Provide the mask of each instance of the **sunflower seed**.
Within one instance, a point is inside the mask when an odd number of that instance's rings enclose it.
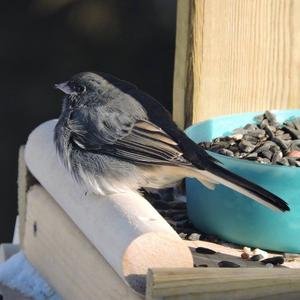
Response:
[[[296,140],[292,141],[292,142],[290,146],[291,150],[299,150],[300,152],[300,140]]]
[[[200,239],[201,235],[198,233],[192,233],[186,237],[188,238],[186,239],[193,241],[201,240]]]
[[[292,122],[294,126],[299,132],[300,130],[300,117],[298,117],[294,119],[293,120]]]
[[[208,267],[208,265],[206,264],[200,264],[198,265],[194,264],[194,267]]]
[[[217,252],[213,250],[208,248],[202,247],[198,247],[194,250],[198,253],[205,254],[214,254]]]
[[[253,255],[250,260],[253,261],[259,261],[263,259],[264,257],[264,256],[260,254],[255,254],[257,255]]]
[[[283,155],[281,151],[276,151],[273,155],[271,162],[273,163],[273,164],[278,162],[279,161],[283,158]]]
[[[274,134],[275,130],[272,130],[272,128],[276,129],[275,128],[268,125],[267,124],[264,128],[264,131],[265,129],[267,135],[268,135],[270,139],[272,139],[276,136]]]
[[[239,148],[244,152],[248,152],[246,153],[252,152],[255,148],[255,146],[251,143],[245,140],[242,140],[239,144]]]
[[[290,165],[288,160],[286,159],[288,158],[283,157],[285,158],[283,158],[276,163],[280,165],[289,166]]]
[[[236,268],[241,266],[237,264],[229,261],[220,261],[218,264],[219,267],[224,268]]]
[[[296,139],[300,139],[300,131],[291,127],[292,126],[283,126],[283,129],[288,133],[294,138]]]
[[[273,256],[275,257],[268,258],[261,261],[263,264],[267,264],[270,263],[274,265],[283,264],[284,262],[284,258],[281,256]]]
[[[258,143],[259,139],[257,137],[247,134],[246,133],[243,137],[243,140],[247,141],[255,145]]]
[[[288,150],[288,147],[285,141],[277,137],[274,137],[273,140],[281,149],[284,153],[285,152]]]
[[[277,120],[276,122],[276,118],[274,114],[267,110],[268,111],[265,111],[264,115],[267,119],[269,121],[270,125],[278,125]]]
[[[257,161],[263,164],[269,164],[270,162],[270,160],[266,158],[259,157],[258,156]]]
[[[249,124],[251,123],[247,124],[242,128],[248,131],[254,131],[258,129],[258,126],[255,124]]]
[[[253,153],[248,154],[245,158],[249,160],[256,160],[258,156],[259,155],[255,152],[251,152]]]
[[[272,160],[271,159],[273,155],[273,153],[272,152],[268,150],[265,150],[261,152],[261,154],[263,158],[267,158],[268,160]]]
[[[223,154],[227,156],[233,157],[234,155],[233,151],[232,151],[228,149],[223,148],[219,150],[218,153]]]

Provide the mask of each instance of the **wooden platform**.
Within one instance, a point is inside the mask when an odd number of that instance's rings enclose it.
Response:
[[[242,267],[255,268],[266,268],[264,264],[254,261],[242,259],[241,256],[243,250],[228,243],[226,246],[204,241],[185,241],[190,248],[192,252],[195,265],[203,264],[207,264],[209,268],[210,267],[218,267],[217,263],[223,260],[234,262]],[[274,268],[300,268],[300,261],[296,260],[292,261],[288,261],[284,262],[281,266],[277,266]],[[202,247],[211,249],[217,252],[216,254],[202,254],[196,253],[195,248]],[[269,257],[277,256],[281,254],[275,253],[269,253]]]

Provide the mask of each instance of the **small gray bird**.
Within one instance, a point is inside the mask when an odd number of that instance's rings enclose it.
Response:
[[[174,186],[177,182],[186,177],[195,177],[208,188],[213,189],[216,184],[222,184],[249,197],[254,200],[275,210],[284,211],[290,210],[287,203],[275,195],[255,184],[225,169],[221,164],[185,135],[172,120],[171,116],[163,106],[153,98],[128,82],[120,80],[108,74],[85,72],[74,76],[68,81],[54,86],[65,93],[61,115],[55,129],[54,139],[59,155],[65,166],[77,181],[85,186],[89,191],[102,195],[132,191],[138,191],[141,187],[158,189]]]

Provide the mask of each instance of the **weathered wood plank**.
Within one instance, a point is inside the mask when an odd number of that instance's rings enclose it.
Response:
[[[19,227],[19,235],[20,243],[24,242],[23,241],[24,233],[25,229],[26,211],[26,204],[27,206],[26,199],[26,194],[29,188],[32,184],[36,182],[36,181],[30,173],[28,169],[27,168],[24,157],[24,145],[23,145],[19,148],[18,167],[18,181],[17,179],[18,187],[18,205]]]
[[[177,28],[173,108],[175,121],[182,127],[218,115],[249,111],[261,111],[268,109],[296,108],[300,106],[300,1],[284,0],[208,0],[178,0]]]
[[[180,269],[176,268],[173,269],[150,269],[148,273],[147,282],[147,290],[146,299],[198,299],[221,300],[264,299],[294,299],[299,299],[300,295],[300,270],[296,269],[274,268],[275,269],[261,268],[184,268]]]
[[[55,201],[41,186],[33,186],[28,193],[25,233],[23,244],[25,255],[33,265],[63,299],[82,300],[106,299],[111,300],[127,299],[132,300],[143,299],[126,285],[98,251],[82,233]]]

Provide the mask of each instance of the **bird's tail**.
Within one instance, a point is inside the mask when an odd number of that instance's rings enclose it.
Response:
[[[286,202],[274,194],[240,176],[239,176],[224,168],[218,164],[212,161],[207,161],[206,170],[192,169],[197,172],[193,172],[195,177],[207,187],[212,189],[215,184],[222,184],[262,204],[274,210],[283,212],[290,210]]]

